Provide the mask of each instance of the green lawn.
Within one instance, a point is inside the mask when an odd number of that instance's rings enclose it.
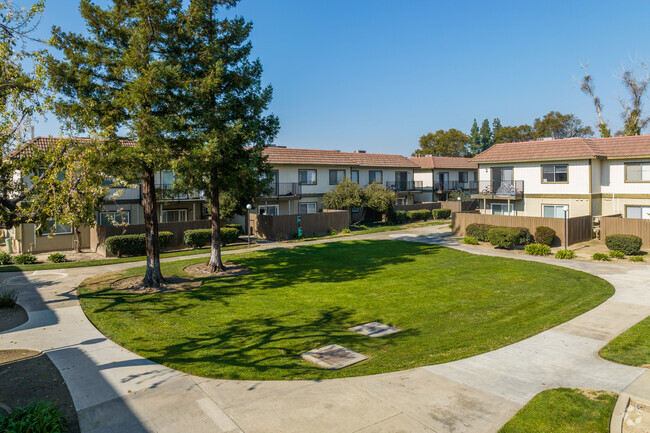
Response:
[[[650,315],[643,320],[613,340],[599,352],[602,357],[611,361],[623,364],[635,366],[650,366]]]
[[[190,291],[149,295],[110,291],[108,281],[145,272],[140,268],[85,281],[79,291],[83,308],[94,324],[111,339],[145,357],[183,371],[207,377],[262,379],[330,378],[380,373],[455,360],[499,348],[538,333],[595,307],[614,293],[613,287],[602,279],[573,270],[540,263],[475,255],[443,247],[409,242],[376,240],[339,242],[229,256],[227,260],[249,266],[251,274],[239,277],[207,279],[201,287]],[[298,356],[304,351],[336,343],[370,356],[369,360],[339,371],[324,371],[301,360]],[[403,328],[402,332],[382,338],[371,338],[350,332],[346,328],[371,321],[377,321]],[[184,275],[182,268],[200,259],[162,264],[164,275]]]
[[[537,395],[512,418],[500,431],[500,433],[608,433],[610,420],[617,398],[616,394],[602,391],[590,391],[575,389],[559,388],[542,392]]]

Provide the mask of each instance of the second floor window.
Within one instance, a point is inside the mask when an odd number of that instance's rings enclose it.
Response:
[[[351,170],[351,180],[356,183],[359,184],[359,171],[357,170]]]
[[[468,172],[459,172],[458,174],[459,178],[459,182],[462,183],[467,183],[468,181]]]
[[[303,185],[316,185],[317,182],[316,171],[315,169],[307,169],[303,170],[299,170],[299,183]]]
[[[568,182],[568,167],[565,163],[561,165],[542,165],[542,183],[553,183]]]
[[[369,173],[369,183],[372,184],[373,182],[382,183],[383,181],[383,175],[382,171],[376,170],[370,170]]]
[[[342,181],[344,181],[343,180],[345,176],[345,170],[329,170],[329,184],[332,185],[336,185]]]
[[[650,182],[650,162],[645,162],[641,163],[625,163],[625,182]]]

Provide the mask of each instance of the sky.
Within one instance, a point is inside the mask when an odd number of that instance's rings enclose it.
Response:
[[[331,0],[242,0],[228,15],[239,15],[252,22],[253,57],[259,58],[264,68],[263,81],[273,86],[274,97],[269,110],[279,117],[281,128],[274,144],[290,147],[350,151],[362,149],[368,152],[409,155],[418,147],[419,136],[442,129],[456,128],[468,134],[473,121],[498,117],[503,125],[532,124],[534,120],[552,110],[574,114],[593,127],[597,119],[592,100],[580,92],[578,81],[583,75],[580,65],[586,63],[604,107],[605,118],[616,131],[621,125],[619,97],[625,97],[625,90],[619,82],[623,68],[650,61],[650,28],[647,24],[650,8],[649,1],[550,0],[531,1]],[[46,0],[46,9],[38,31],[39,36],[47,37],[53,24],[69,31],[84,32],[84,23],[79,14],[76,1]],[[50,116],[35,125],[36,135],[59,135],[59,123]]]

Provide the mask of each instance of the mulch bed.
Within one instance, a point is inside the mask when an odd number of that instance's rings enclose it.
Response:
[[[241,275],[245,275],[250,273],[250,269],[243,265],[226,262],[224,265],[227,270],[220,272],[211,272],[207,262],[203,263],[199,263],[187,266],[182,270],[187,274],[197,278],[216,277],[225,277]]]
[[[21,306],[17,305],[10,308],[0,308],[0,333],[14,328],[23,324],[28,321],[28,316],[25,310]]]
[[[111,284],[111,288],[115,290],[128,291],[128,292],[148,294],[189,290],[200,287],[203,281],[186,278],[176,277],[165,277],[166,283],[160,287],[146,287],[142,284],[143,276],[137,276],[116,280]]]
[[[0,350],[0,402],[0,413],[6,415],[5,405],[12,410],[26,405],[34,400],[43,400],[53,402],[61,411],[67,423],[69,433],[80,433],[76,411],[69,391],[59,371],[44,353],[24,349]]]

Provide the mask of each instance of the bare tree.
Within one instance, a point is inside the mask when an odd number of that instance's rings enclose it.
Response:
[[[588,65],[581,64],[581,68],[582,68],[585,74],[580,85],[581,91],[586,94],[590,96],[593,100],[598,116],[598,127],[602,138],[603,137],[611,137],[611,132],[607,124],[603,119],[602,110],[602,106],[600,98],[596,95],[594,91],[594,87],[592,77],[588,73],[587,69]]]
[[[650,81],[650,77],[648,67],[645,63],[640,64],[644,73],[642,77],[637,77],[635,64],[631,69],[624,69],[621,78],[625,88],[629,95],[629,103],[620,98],[617,98],[623,109],[622,117],[624,121],[624,125],[622,130],[617,132],[617,135],[622,135],[626,136],[633,135],[640,135],[642,130],[650,121],[650,117],[643,116],[643,101]]]

